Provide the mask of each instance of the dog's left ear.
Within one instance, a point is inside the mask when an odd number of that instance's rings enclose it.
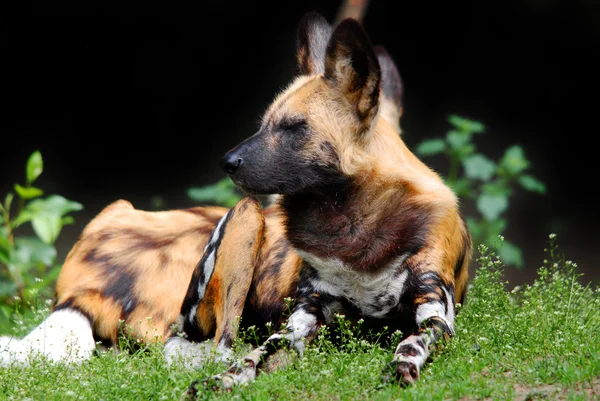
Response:
[[[369,39],[358,21],[351,19],[345,19],[335,29],[328,44],[325,59],[325,71],[324,76],[327,81],[338,89],[347,97],[351,104],[356,105],[356,113],[363,126],[364,131],[368,131],[378,111],[381,79],[381,72],[377,57]]]

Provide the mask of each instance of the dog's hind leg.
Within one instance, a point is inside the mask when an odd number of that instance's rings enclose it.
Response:
[[[237,334],[239,321],[251,283],[264,233],[264,219],[260,205],[256,199],[247,196],[235,205],[219,222],[206,246],[203,256],[194,272],[183,304],[180,318],[183,324],[183,330],[188,339],[176,335],[170,338],[165,345],[165,357],[169,364],[179,360],[191,368],[202,365],[212,354],[216,356],[218,360],[227,361],[231,360],[231,344]],[[189,341],[209,338],[214,336],[214,342],[205,342],[201,343]]]
[[[87,316],[73,308],[66,307],[62,309],[56,309],[37,327],[22,339],[18,339],[10,337],[0,337],[0,366],[14,363],[29,364],[32,358],[43,356],[49,360],[57,362],[76,363],[89,359],[92,355],[95,348],[95,342],[93,337],[91,323]]]

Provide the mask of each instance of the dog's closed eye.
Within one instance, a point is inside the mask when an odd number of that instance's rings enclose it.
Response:
[[[279,125],[281,131],[287,133],[294,133],[303,131],[306,128],[307,124],[305,120],[303,119],[296,119],[292,120],[286,120],[282,121]]]

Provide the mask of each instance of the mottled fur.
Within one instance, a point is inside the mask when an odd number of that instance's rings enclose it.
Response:
[[[300,23],[297,55],[300,74],[273,102],[264,115],[259,131],[223,156],[222,166],[236,184],[252,193],[279,194],[275,206],[281,210],[285,236],[302,262],[298,279],[293,312],[286,326],[224,373],[215,377],[225,388],[252,381],[261,365],[284,344],[290,345],[301,354],[306,342],[315,336],[320,325],[330,323],[335,312],[362,319],[368,324],[402,330],[407,335],[398,347],[386,375],[405,384],[414,383],[429,354],[429,347],[441,337],[454,335],[455,301],[464,299],[471,253],[471,241],[466,225],[459,212],[458,200],[438,175],[412,154],[401,139],[398,120],[402,113],[402,85],[393,61],[382,48],[374,49],[359,23],[346,18],[334,30],[318,14],[308,14]]]
[[[58,280],[55,311],[72,310],[88,318],[95,339],[115,344],[120,331],[146,342],[164,342],[168,362],[187,357],[190,367],[205,361],[203,339],[213,339],[223,361],[231,359],[228,350],[237,332],[237,316],[246,324],[285,326],[218,378],[224,387],[253,380],[260,366],[286,343],[301,353],[306,342],[315,336],[320,325],[330,323],[336,311],[377,326],[401,329],[406,335],[397,348],[387,375],[403,383],[414,383],[429,354],[429,346],[442,336],[454,335],[455,302],[464,300],[471,252],[470,236],[459,212],[458,199],[437,174],[415,157],[401,139],[398,119],[402,113],[402,85],[394,63],[383,48],[374,48],[359,23],[348,18],[333,29],[322,17],[311,12],[300,22],[297,54],[300,74],[273,102],[264,115],[258,132],[226,154],[220,164],[238,186],[253,194],[276,194],[273,205],[263,210],[253,197],[246,197],[231,210],[212,206],[161,212],[136,211],[126,200],[110,205],[88,224],[67,258]],[[293,313],[287,322],[282,321],[286,297],[295,298]],[[175,322],[185,338],[173,335]]]

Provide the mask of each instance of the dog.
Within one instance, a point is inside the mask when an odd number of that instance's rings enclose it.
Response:
[[[401,140],[398,123],[401,112],[401,83],[393,61],[382,48],[373,48],[363,28],[355,19],[345,19],[333,29],[319,14],[307,14],[299,24],[297,56],[301,74],[275,100],[265,113],[259,131],[226,154],[220,164],[237,185],[250,193],[277,194],[276,206],[282,213],[286,238],[294,252],[302,260],[294,298],[295,306],[286,326],[221,375],[214,377],[226,388],[251,381],[257,376],[259,366],[285,344],[294,348],[301,354],[306,342],[313,338],[321,325],[331,323],[336,312],[370,321],[383,321],[407,334],[397,347],[387,375],[405,384],[414,383],[429,354],[429,347],[442,336],[451,337],[454,333],[455,301],[463,302],[468,278],[468,266],[472,252],[470,235],[459,210],[457,198],[439,176],[415,157]]]
[[[454,334],[455,303],[464,301],[471,255],[471,240],[456,197],[439,175],[419,160],[402,141],[399,123],[402,112],[402,84],[396,66],[384,47],[373,47],[360,22],[349,18],[332,27],[320,14],[307,13],[299,23],[297,45],[298,75],[265,111],[259,131],[224,155],[220,164],[235,184],[249,194],[233,208],[205,207],[155,212],[139,211],[123,199],[108,206],[88,224],[67,256],[56,285],[56,302],[48,319],[22,340],[3,338],[0,342],[0,361],[23,361],[32,350],[54,360],[77,362],[90,358],[98,341],[115,345],[121,333],[145,343],[163,343],[165,357],[170,363],[183,358],[190,367],[203,364],[210,354],[232,363],[231,346],[241,323],[263,327],[270,322],[278,329],[264,343],[214,379],[225,389],[254,381],[262,365],[278,350],[289,347],[300,354],[322,325],[331,324],[336,313],[405,333],[386,369],[387,378],[406,384],[415,383],[435,341]],[[273,204],[263,209],[254,195],[273,195]],[[284,320],[285,298],[293,299],[292,314]]]

